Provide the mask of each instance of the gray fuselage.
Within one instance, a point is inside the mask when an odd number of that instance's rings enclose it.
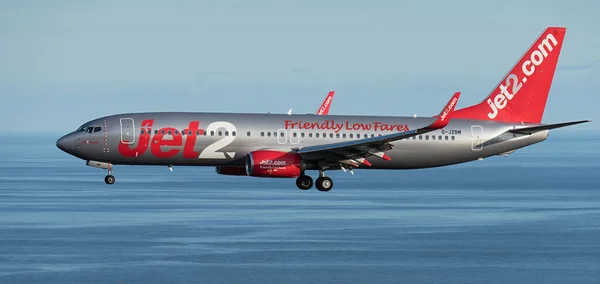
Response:
[[[59,141],[62,149],[71,154],[82,159],[116,164],[151,165],[223,166],[228,165],[243,166],[246,155],[250,152],[261,149],[272,149],[287,152],[300,147],[334,143],[417,129],[433,122],[435,118],[368,116],[312,115],[208,113],[159,112],[155,113],[135,113],[114,115],[93,120],[82,125],[78,130],[68,134]],[[373,166],[360,168],[381,169],[409,169],[444,166],[502,154],[545,140],[549,131],[543,131],[530,135],[506,134],[507,130],[537,124],[520,124],[473,120],[452,119],[448,125],[442,129],[414,137],[392,142],[393,148],[386,152],[392,161],[385,160],[372,156],[367,159]]]

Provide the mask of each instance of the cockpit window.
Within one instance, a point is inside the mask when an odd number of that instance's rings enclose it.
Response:
[[[100,132],[102,128],[101,127],[97,127],[86,125],[84,125],[77,129],[77,131],[88,132],[86,133]]]

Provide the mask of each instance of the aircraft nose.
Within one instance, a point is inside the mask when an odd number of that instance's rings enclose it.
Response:
[[[70,153],[72,144],[73,141],[69,138],[70,135],[66,135],[57,140],[56,144],[58,148],[67,153]]]

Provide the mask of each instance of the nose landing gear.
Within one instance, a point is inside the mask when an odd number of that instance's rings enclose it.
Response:
[[[110,163],[107,169],[108,171],[108,173],[104,180],[106,184],[107,184],[111,185],[115,183],[115,177],[113,175],[112,165]]]
[[[105,177],[105,179],[104,180],[106,184],[110,184],[108,185],[114,184],[115,180],[115,177],[113,175],[109,174]]]
[[[115,176],[114,178],[113,173],[112,164],[110,163],[94,161],[87,161],[86,164],[88,166],[104,169],[106,169],[108,172],[107,176],[105,176],[105,180],[104,178],[105,183],[110,185],[115,183]]]

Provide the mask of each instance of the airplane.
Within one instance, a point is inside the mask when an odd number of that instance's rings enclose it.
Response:
[[[415,117],[289,114],[166,112],[125,113],[98,118],[85,123],[76,130],[57,140],[57,147],[69,154],[86,161],[86,165],[107,170],[106,184],[114,184],[113,165],[145,165],[176,166],[213,166],[218,174],[270,178],[295,178],[297,188],[307,190],[314,186],[320,191],[329,192],[333,187],[333,180],[325,175],[326,171],[334,170],[351,171],[358,169],[415,169],[445,166],[477,160],[498,155],[507,155],[518,149],[544,141],[552,129],[588,122],[584,120],[554,124],[545,124],[541,122],[566,31],[565,27],[548,27],[481,103],[455,110],[461,92],[456,92],[438,115],[430,117]],[[305,171],[318,170],[318,178],[314,181]]]
[[[331,106],[331,105],[335,92],[334,90],[331,90],[326,97],[319,108],[315,111],[315,115],[327,115]],[[293,114],[292,113],[292,109],[291,107],[287,113],[289,115]]]

